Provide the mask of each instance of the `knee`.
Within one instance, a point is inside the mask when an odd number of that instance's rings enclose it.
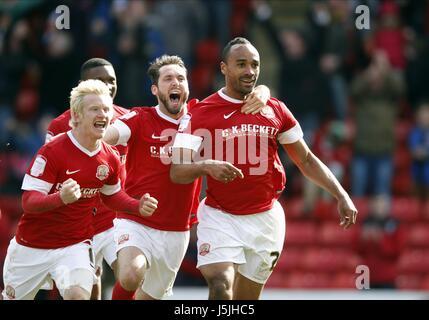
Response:
[[[230,273],[226,272],[220,272],[222,273],[217,273],[211,276],[206,278],[208,285],[210,289],[216,297],[222,297],[232,295],[233,277]]]
[[[137,270],[130,268],[125,269],[127,270],[123,270],[123,272],[119,272],[119,281],[122,288],[128,291],[135,291],[138,287],[141,281],[142,281],[142,277]]]
[[[89,300],[90,298],[90,293],[86,291],[86,290],[80,287],[71,287],[64,292],[64,300]]]

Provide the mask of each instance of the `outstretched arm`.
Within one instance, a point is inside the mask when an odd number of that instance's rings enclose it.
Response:
[[[210,160],[192,161],[194,151],[190,149],[180,148],[173,148],[172,164],[170,170],[170,178],[174,183],[183,184],[187,184],[191,183],[196,179],[202,176],[207,175],[211,176],[214,179],[226,183],[233,181],[236,177],[243,178],[244,176],[240,169],[237,168],[228,162],[209,159]]]
[[[283,146],[291,159],[298,167],[303,174],[313,182],[327,191],[338,200],[338,209],[340,216],[340,225],[347,229],[356,222],[357,212],[358,212],[356,208],[348,194],[341,185],[327,166],[322,162],[312,153],[303,139],[291,144],[284,144]]]

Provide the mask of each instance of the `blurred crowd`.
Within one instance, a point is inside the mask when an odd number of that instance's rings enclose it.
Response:
[[[429,81],[429,1],[423,0],[278,0],[73,0],[5,0],[0,3],[0,195],[3,214],[15,210],[20,214],[19,207],[9,203],[14,196],[19,195],[23,175],[31,158],[44,141],[46,127],[50,120],[66,110],[69,92],[78,82],[80,65],[90,57],[101,57],[113,62],[118,78],[118,93],[115,103],[123,107],[153,105],[157,102],[150,93],[150,83],[146,73],[148,62],[164,53],[181,55],[188,68],[191,98],[203,98],[218,88],[220,51],[230,38],[243,35],[257,44],[262,36],[271,47],[270,56],[260,47],[263,74],[265,61],[273,61],[277,72],[270,88],[273,95],[285,102],[299,120],[311,148],[331,169],[353,196],[374,198],[375,208],[365,225],[381,227],[382,232],[395,229],[396,222],[379,218],[378,212],[389,212],[391,199],[398,196],[416,196],[424,207],[429,194],[429,91],[426,87]],[[288,180],[284,198],[303,197],[303,215],[311,215],[318,200],[327,196],[302,178],[283,154]],[[370,29],[357,29],[355,8],[362,4],[368,6],[370,14]],[[57,30],[56,21],[60,14],[54,10],[59,5],[66,5],[70,10],[70,29]],[[7,244],[14,231],[13,226],[17,216],[10,214],[9,222],[0,221],[0,235]],[[286,13],[290,6],[303,8],[292,23],[288,23]],[[371,238],[372,230],[361,237],[366,241]],[[0,245],[0,256],[4,254],[5,245]]]

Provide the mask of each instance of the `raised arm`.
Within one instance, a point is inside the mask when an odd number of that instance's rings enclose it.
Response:
[[[297,142],[289,144],[284,144],[283,146],[291,159],[305,176],[313,182],[327,191],[338,200],[338,209],[340,216],[340,225],[346,229],[355,224],[358,211],[347,193],[333,174],[328,167],[315,156],[308,147],[304,140],[300,138]]]

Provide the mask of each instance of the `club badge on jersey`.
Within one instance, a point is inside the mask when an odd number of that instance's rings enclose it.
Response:
[[[104,180],[108,177],[109,173],[109,169],[108,166],[104,165],[100,165],[97,167],[97,171],[96,176],[100,181]]]

